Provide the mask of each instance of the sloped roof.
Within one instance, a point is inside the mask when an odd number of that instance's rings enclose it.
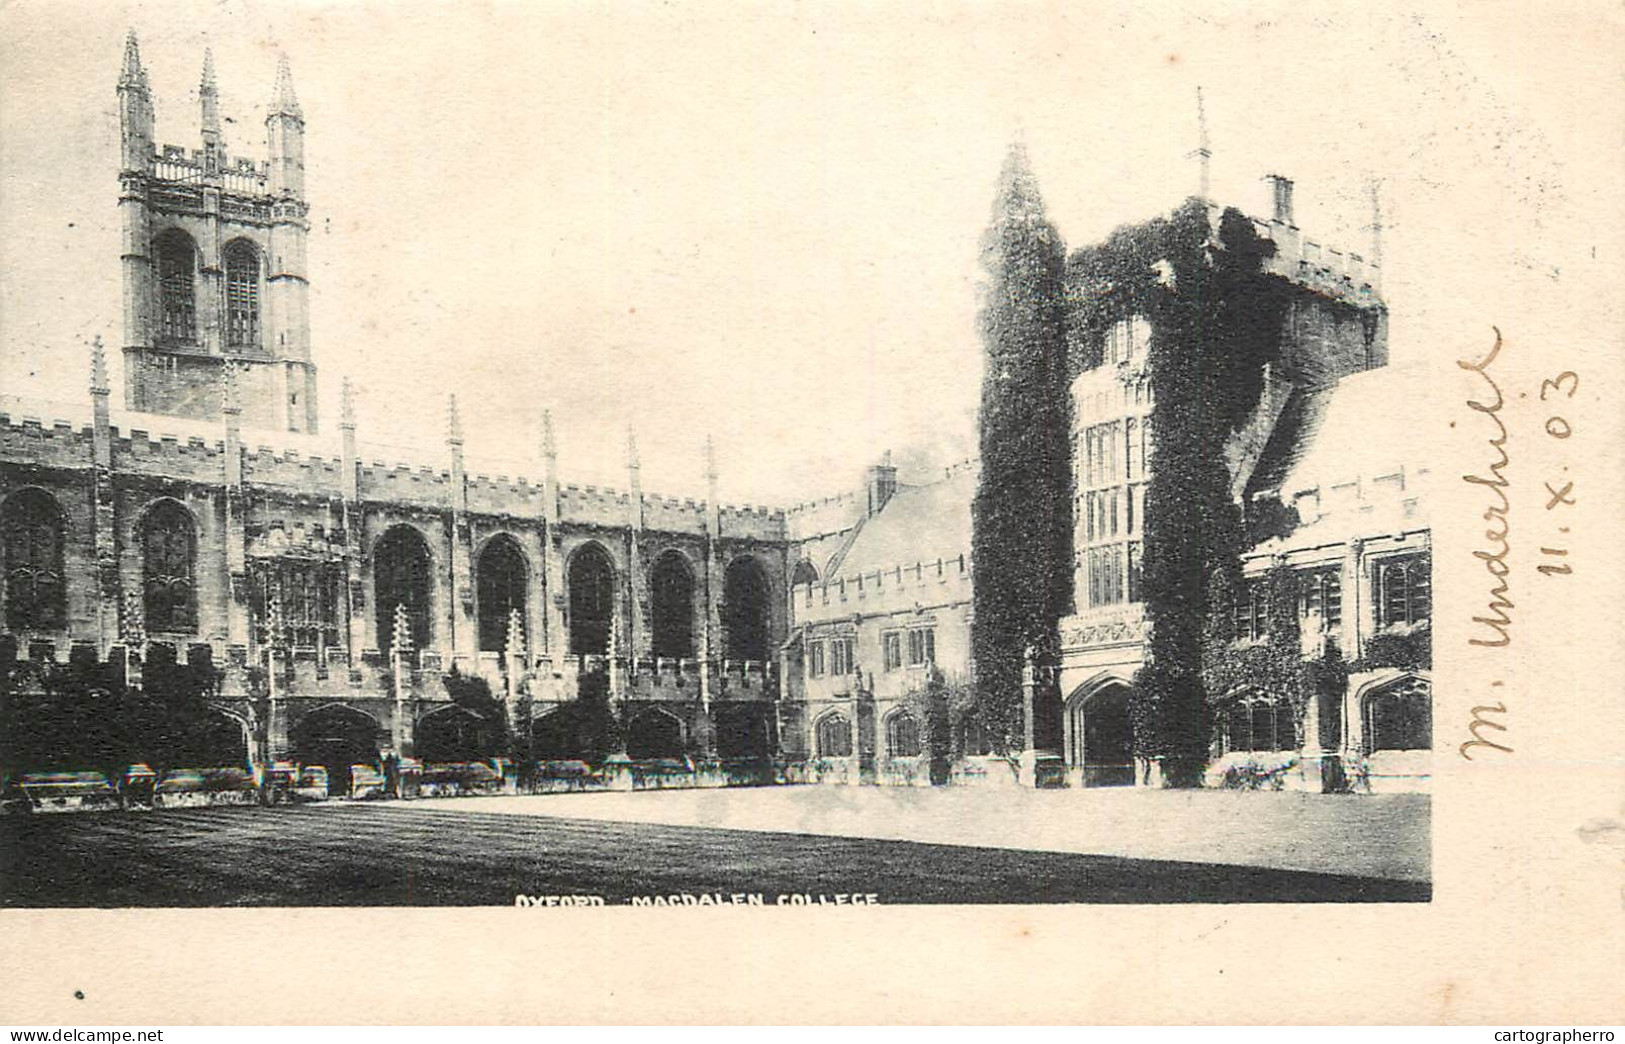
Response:
[[[1295,390],[1278,420],[1248,486],[1248,495],[1277,494],[1286,499],[1305,490],[1389,474],[1404,468],[1427,467],[1424,397],[1416,391],[1419,377],[1412,371],[1389,366],[1347,376],[1329,387]]]
[[[1255,550],[1273,552],[1367,534],[1400,532],[1428,526],[1427,490],[1431,484],[1430,447],[1434,441],[1425,407],[1425,383],[1412,371],[1385,368],[1349,376],[1326,388],[1295,391],[1274,430],[1248,488],[1248,497],[1273,496],[1302,513],[1291,534],[1269,540]]]
[[[827,579],[847,577],[919,562],[932,562],[971,553],[971,512],[978,474],[972,467],[961,467],[945,478],[929,484],[899,487],[880,512],[864,521],[850,548]]]

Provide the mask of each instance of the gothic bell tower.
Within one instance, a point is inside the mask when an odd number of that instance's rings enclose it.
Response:
[[[306,246],[309,225],[304,190],[304,122],[286,57],[280,60],[266,122],[268,160],[229,155],[222,126],[212,54],[205,50],[199,90],[201,149],[155,144],[153,99],[134,32],[129,35],[117,88],[121,126],[120,207],[123,228],[124,340],[126,406],[133,410],[213,420],[222,418],[222,367],[234,363],[244,426],[311,433],[317,429],[316,371],[310,346]]]

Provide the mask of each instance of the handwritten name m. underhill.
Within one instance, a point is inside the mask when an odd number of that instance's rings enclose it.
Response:
[[[1502,391],[1489,371],[1503,347],[1501,332],[1495,328],[1495,342],[1487,354],[1478,361],[1457,360],[1459,367],[1479,375],[1489,392],[1465,401],[1468,408],[1486,417],[1493,426],[1493,436],[1486,441],[1498,458],[1489,464],[1487,477],[1477,473],[1462,476],[1464,482],[1489,489],[1493,496],[1481,518],[1491,525],[1483,533],[1489,546],[1472,551],[1490,577],[1488,615],[1474,615],[1470,621],[1479,627],[1467,643],[1482,647],[1504,647],[1510,645],[1512,620],[1507,611],[1516,607],[1509,598],[1508,567],[1510,528],[1508,517],[1510,510],[1509,481],[1504,473],[1509,464],[1507,427],[1499,415],[1505,402]]]

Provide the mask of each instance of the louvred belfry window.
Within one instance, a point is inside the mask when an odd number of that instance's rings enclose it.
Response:
[[[65,620],[65,592],[63,566],[64,529],[62,516],[54,499],[41,490],[23,490],[6,502],[3,519],[7,626],[14,631],[61,629]]]
[[[228,248],[226,264],[226,282],[227,310],[226,343],[228,347],[239,349],[259,347],[259,262],[257,253],[250,244],[239,242]]]
[[[157,256],[161,309],[159,334],[162,341],[188,343],[196,341],[195,310],[195,252],[189,237],[177,231],[165,235],[158,241]]]

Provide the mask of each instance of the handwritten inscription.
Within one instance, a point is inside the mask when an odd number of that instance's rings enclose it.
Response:
[[[1477,473],[1463,476],[1464,482],[1486,488],[1493,496],[1481,518],[1491,526],[1483,532],[1489,546],[1472,551],[1490,577],[1488,615],[1475,615],[1470,622],[1481,626],[1469,640],[1470,645],[1485,647],[1510,646],[1512,620],[1508,611],[1516,608],[1509,597],[1510,508],[1509,483],[1505,471],[1509,464],[1507,427],[1499,415],[1505,403],[1503,394],[1490,369],[1502,350],[1503,340],[1499,329],[1495,329],[1495,341],[1488,353],[1478,361],[1459,360],[1457,366],[1479,375],[1488,391],[1466,401],[1468,408],[1486,417],[1493,427],[1493,435],[1486,441],[1497,458],[1488,466],[1488,477]]]
[[[1485,418],[1490,427],[1486,442],[1492,457],[1486,469],[1463,476],[1463,482],[1486,489],[1490,497],[1481,517],[1490,526],[1484,530],[1485,545],[1472,552],[1489,577],[1487,611],[1471,616],[1469,646],[1503,649],[1512,645],[1514,603],[1511,598],[1511,502],[1509,429],[1501,413],[1507,403],[1499,381],[1491,371],[1505,344],[1499,328],[1493,328],[1495,335],[1493,346],[1479,360],[1458,360],[1458,366],[1478,376],[1481,385],[1465,406]],[[1514,749],[1508,742],[1510,708],[1505,698],[1497,692],[1495,701],[1473,706],[1467,728],[1470,738],[1460,744],[1458,754],[1471,762],[1475,747],[1510,754]],[[1567,441],[1576,431],[1562,405],[1579,391],[1580,377],[1567,369],[1542,382],[1538,398],[1549,410],[1542,425],[1546,436],[1561,443]],[[1574,572],[1567,547],[1571,525],[1555,525],[1555,534],[1541,538],[1540,553],[1544,560],[1535,568],[1543,576],[1569,576]],[[1568,476],[1569,465],[1559,464],[1560,475],[1544,480],[1546,518],[1556,513],[1564,520],[1577,507],[1576,480]],[[1503,680],[1492,681],[1493,689],[1503,689]]]

